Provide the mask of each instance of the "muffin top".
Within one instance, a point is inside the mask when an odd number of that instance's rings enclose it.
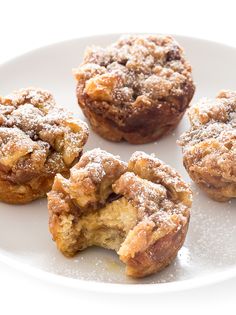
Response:
[[[85,153],[80,160],[71,170],[70,178],[66,179],[60,175],[56,175],[53,187],[48,195],[49,199],[49,209],[51,217],[51,223],[53,215],[60,216],[69,215],[73,215],[73,222],[77,222],[82,217],[103,209],[111,203],[121,199],[127,200],[129,204],[137,210],[137,225],[132,233],[138,236],[139,231],[146,228],[151,232],[155,231],[157,239],[169,231],[177,229],[185,225],[189,217],[189,212],[192,202],[192,195],[190,187],[185,183],[177,172],[160,160],[154,157],[148,155],[143,152],[135,152],[131,157],[127,165],[119,159],[120,158],[100,149],[95,149]],[[51,228],[53,232],[55,228],[52,224]]]
[[[191,76],[191,67],[184,57],[183,50],[171,36],[143,35],[141,36],[128,36],[120,38],[115,44],[111,45],[106,48],[94,47],[87,49],[82,65],[75,72],[75,76],[78,81],[78,85],[87,101],[87,106],[93,106],[93,109],[99,113],[104,113],[122,124],[122,120],[130,115],[135,111],[139,111],[158,103],[168,102],[173,98],[180,98],[187,94],[189,89],[194,90],[194,86]]]
[[[189,116],[191,124],[191,129],[182,135],[179,143],[183,148],[183,152],[184,164],[192,179],[198,183],[213,199],[220,201],[225,201],[235,197],[236,191],[236,104],[236,92],[228,91],[221,91],[215,99],[203,99],[189,109]]]
[[[64,172],[78,158],[87,139],[88,135],[88,130],[86,124],[79,120],[74,118],[72,115],[56,105],[55,100],[49,92],[33,88],[27,88],[15,92],[5,97],[0,97],[0,165],[1,179],[9,180],[14,183],[24,183],[32,179],[37,175],[41,176],[46,175],[50,176],[58,172]]]
[[[226,148],[234,150],[234,145],[228,145],[229,142],[235,143],[236,129],[236,92],[230,91],[224,91],[220,92],[215,99],[210,99],[204,98],[190,108],[188,113],[191,125],[191,130],[183,134],[179,143],[186,149],[192,146],[201,142],[208,141],[215,142],[217,141],[223,144]]]
[[[55,177],[52,189],[48,194],[49,228],[53,238],[61,252],[66,256],[70,257],[90,246],[96,246],[111,249],[116,251],[121,261],[126,264],[126,274],[133,277],[142,277],[161,270],[173,260],[184,241],[188,226],[192,201],[192,193],[190,187],[182,179],[177,172],[160,160],[143,152],[135,152],[127,164],[121,161],[120,158],[100,149],[94,149],[85,153],[80,160],[71,170],[68,180],[59,174]]]

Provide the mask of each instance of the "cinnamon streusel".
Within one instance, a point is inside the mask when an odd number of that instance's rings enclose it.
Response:
[[[190,176],[210,197],[218,201],[225,201],[236,197],[236,92],[228,91],[221,91],[215,99],[202,99],[196,105],[192,106],[189,112],[189,117],[191,125],[191,130],[183,134],[179,143],[183,148],[183,159],[184,165]]]
[[[73,256],[79,251],[93,245],[115,250],[118,254],[122,262],[126,263],[126,274],[133,277],[142,277],[157,272],[171,263],[176,256],[184,241],[187,232],[192,201],[192,194],[190,188],[172,168],[158,159],[141,152],[135,152],[127,164],[123,162],[117,157],[99,149],[95,149],[85,153],[79,162],[72,168],[70,178],[66,179],[60,175],[56,176],[52,190],[48,193],[49,225],[53,238],[61,252],[67,256]]]
[[[87,49],[83,62],[74,72],[77,83],[77,96],[79,104],[95,132],[107,139],[113,141],[119,141],[123,139],[134,144],[151,142],[159,138],[166,133],[176,127],[182,117],[194,94],[195,88],[191,75],[191,67],[184,57],[183,49],[179,45],[171,36],[151,35],[133,35],[120,38],[117,42],[107,48],[93,47]]]
[[[60,107],[57,106],[53,97],[49,92],[33,88],[27,88],[15,92],[5,97],[0,97],[0,200],[5,202],[18,204],[25,203],[44,196],[51,188],[55,174],[60,173],[67,177],[70,168],[79,158],[82,152],[83,147],[87,140],[88,134],[88,129],[85,123],[77,119]]]

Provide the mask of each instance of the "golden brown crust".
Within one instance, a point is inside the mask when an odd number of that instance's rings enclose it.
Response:
[[[236,92],[226,91],[221,91],[215,100],[204,99],[200,100],[197,104],[192,107],[189,112],[189,117],[191,124],[191,130],[183,134],[179,143],[183,148],[183,159],[184,165],[190,176],[211,198],[217,201],[225,201],[236,197],[236,109]]]
[[[94,130],[106,139],[113,141],[125,140],[131,143],[147,143],[157,139],[167,132],[175,128],[182,117],[192,98],[195,88],[191,76],[191,68],[184,57],[182,49],[174,39],[169,36],[130,36],[122,38],[112,45],[104,49],[95,47],[91,48],[86,51],[83,63],[75,72],[77,83],[77,95],[79,104]]]
[[[133,277],[138,278],[146,276],[160,271],[169,265],[176,257],[179,250],[182,246],[185,240],[188,228],[189,220],[186,223],[182,225],[180,229],[174,230],[157,240],[146,250],[138,253],[132,258],[126,259],[122,261],[126,263],[126,274]]]
[[[51,188],[56,173],[60,173],[67,177],[68,175],[70,166],[77,162],[88,136],[88,130],[86,124],[75,118],[69,113],[57,106],[51,94],[39,89],[29,88],[19,90],[5,97],[0,97],[0,200],[9,203],[26,203],[38,198],[43,197]]]
[[[71,256],[91,245],[95,245],[116,250],[120,258],[126,265],[126,274],[133,277],[142,277],[155,272],[165,267],[174,259],[186,236],[192,200],[192,195],[189,187],[175,171],[158,159],[141,152],[137,152],[133,154],[127,166],[117,158],[99,149],[86,152],[85,163],[82,156],[80,163],[73,167],[90,177],[92,183],[99,188],[104,182],[109,185],[108,194],[102,197],[103,202],[89,203],[92,207],[81,208],[74,200],[78,197],[70,190],[71,182],[76,182],[76,173],[67,180],[60,175],[56,177],[52,190],[48,195],[49,221],[50,230],[59,249],[67,256]],[[81,199],[83,192],[88,198],[87,189],[82,188],[83,182],[80,174],[78,174],[78,181],[81,187],[79,194]],[[96,180],[93,179],[93,173],[98,169]],[[93,164],[97,154],[98,165]],[[111,180],[106,181],[108,172]],[[119,176],[116,170],[120,167]],[[90,197],[93,202],[93,194]],[[87,167],[92,172],[88,172]]]
[[[70,171],[70,176],[69,181],[65,179],[63,185],[65,190],[73,201],[79,208],[82,211],[88,211],[91,209],[97,209],[105,204],[108,197],[112,192],[112,184],[126,171],[127,167],[126,163],[122,162],[119,158],[100,149],[95,149],[83,154],[80,160]]]

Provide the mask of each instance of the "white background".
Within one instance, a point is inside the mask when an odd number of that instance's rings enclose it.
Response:
[[[117,32],[149,32],[168,33],[192,36],[222,42],[236,47],[236,12],[234,6],[234,1],[203,1],[141,0],[121,0],[117,0],[49,1],[42,0],[38,1],[0,1],[0,63],[32,49],[58,41],[89,35]],[[175,294],[156,296],[126,296],[94,294],[58,287],[46,282],[23,275],[4,265],[0,265],[0,314],[56,314],[109,313],[144,313],[151,312],[168,314],[167,309],[174,314],[194,313],[199,311],[230,314],[235,313],[236,281],[234,280],[208,288]],[[11,226],[8,231],[11,233]]]

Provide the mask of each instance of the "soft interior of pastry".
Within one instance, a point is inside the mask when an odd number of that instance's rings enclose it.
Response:
[[[79,235],[80,250],[93,245],[115,250],[118,251],[121,245],[125,239],[129,231],[136,225],[137,221],[137,210],[123,197],[108,204],[97,212],[85,215],[77,222],[75,227]]]

